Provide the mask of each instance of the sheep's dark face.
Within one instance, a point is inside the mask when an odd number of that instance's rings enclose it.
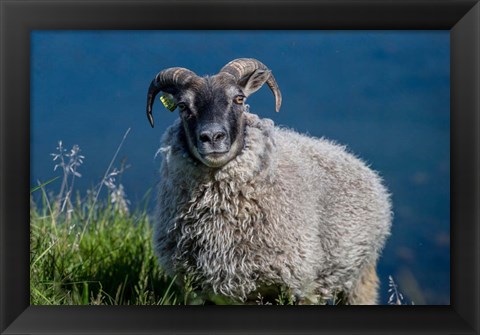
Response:
[[[267,83],[275,97],[275,110],[279,111],[281,103],[281,94],[275,79],[268,68],[258,60],[246,58],[240,58],[230,62],[222,68],[218,74],[210,77],[200,77],[190,70],[183,68],[168,68],[158,73],[151,83],[147,95],[147,116],[152,128],[154,124],[152,109],[155,96],[161,91],[168,95],[167,100],[162,100],[167,108],[172,111],[178,108],[185,133],[184,139],[192,155],[207,166],[215,168],[221,167],[233,159],[242,151],[244,144],[245,121],[244,116],[245,107],[244,103],[246,98]]]
[[[244,145],[244,117],[243,113],[245,109],[244,102],[246,97],[240,86],[237,85],[233,77],[227,74],[222,73],[215,76],[202,78],[176,94],[175,98],[185,132],[187,144],[191,154],[204,164],[210,167],[221,167],[234,158],[240,153]]]

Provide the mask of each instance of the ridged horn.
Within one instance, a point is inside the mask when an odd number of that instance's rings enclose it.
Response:
[[[240,58],[231,61],[222,68],[219,72],[224,72],[228,73],[232,75],[236,78],[237,82],[243,78],[252,74],[255,70],[259,69],[264,70],[269,70],[266,66],[258,60],[250,58]],[[275,108],[276,112],[279,112],[282,102],[282,98],[280,90],[272,73],[267,81],[267,83],[275,97]]]
[[[184,86],[188,83],[194,78],[197,78],[197,75],[193,72],[185,68],[175,67],[163,70],[157,74],[151,83],[148,90],[147,99],[147,106],[146,111],[147,117],[150,123],[152,128],[154,127],[154,121],[152,113],[153,104],[156,96],[159,92],[169,87],[173,87],[180,88]]]

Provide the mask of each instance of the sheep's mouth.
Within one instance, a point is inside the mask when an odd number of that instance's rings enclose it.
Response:
[[[204,154],[202,155],[207,158],[216,159],[220,158],[228,153],[230,151],[224,151],[220,152],[212,152]]]
[[[201,155],[202,159],[202,162],[206,165],[210,167],[220,167],[224,165],[231,159],[230,154],[229,156],[230,151],[224,151],[220,152],[212,152],[206,153]]]

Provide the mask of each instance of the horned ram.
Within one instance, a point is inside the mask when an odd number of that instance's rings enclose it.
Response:
[[[282,96],[272,72],[258,60],[242,58],[231,61],[215,75],[200,77],[186,68],[168,68],[158,73],[151,83],[147,97],[147,116],[153,128],[152,106],[157,93],[163,92],[162,101],[171,110],[178,109],[180,118],[163,134],[161,146],[162,160],[155,221],[154,246],[160,263],[167,273],[178,278],[191,278],[200,291],[202,299],[211,300],[219,296],[233,302],[246,303],[285,292],[298,304],[319,303],[333,298],[345,304],[377,304],[379,282],[376,270],[376,264],[390,230],[392,216],[389,195],[378,174],[342,146],[326,139],[307,136],[288,129],[275,127],[271,120],[261,118],[249,112],[245,100],[266,83],[274,94],[276,111],[280,109]]]

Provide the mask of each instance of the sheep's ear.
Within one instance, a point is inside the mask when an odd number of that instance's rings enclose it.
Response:
[[[255,92],[262,87],[264,83],[268,80],[271,74],[271,70],[265,70],[257,69],[249,76],[241,79],[238,83],[247,97]]]

